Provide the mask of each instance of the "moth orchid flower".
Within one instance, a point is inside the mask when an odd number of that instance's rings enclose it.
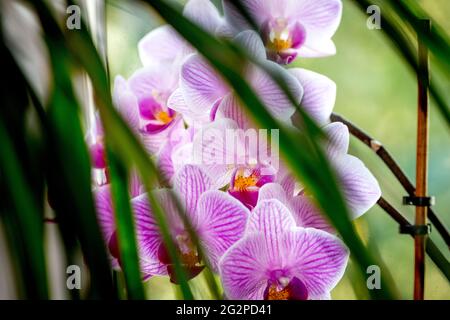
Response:
[[[169,25],[164,25],[149,32],[138,44],[138,50],[141,61],[144,66],[163,65],[172,65],[179,66],[186,56],[196,51]],[[212,4],[210,0],[189,0],[184,7],[183,11],[183,15],[211,34],[215,34],[216,29],[220,27],[224,23],[224,19],[220,15],[216,7]]]
[[[198,166],[186,165],[174,176],[174,191],[180,198],[187,217],[197,235],[207,257],[200,256],[190,236],[177,211],[169,189],[159,189],[153,193],[163,208],[170,228],[171,235],[182,263],[191,278],[195,276],[203,270],[203,262],[205,257],[211,263],[213,270],[217,271],[218,260],[231,245],[241,238],[244,232],[249,212],[246,207],[233,197],[224,192],[212,189],[212,180]],[[176,282],[173,265],[164,245],[159,229],[146,195],[142,195],[132,200],[132,204],[136,217],[137,232],[141,263],[146,272],[155,275],[169,275],[172,281]]]
[[[169,100],[169,106],[173,109],[187,117],[202,122],[213,121],[218,113],[224,118],[230,118],[235,120],[242,129],[250,126],[247,117],[242,115],[242,107],[236,94],[208,63],[198,54],[193,54],[186,58],[181,68],[180,81],[180,88],[173,93]],[[254,64],[244,66],[243,75],[267,107],[269,112],[278,119],[284,122],[290,123],[290,119],[296,108],[267,72]],[[263,44],[254,32],[247,31],[235,36],[234,41],[243,47],[273,73],[283,79],[295,100],[299,105],[304,91],[297,79],[287,71],[275,63],[266,60]]]
[[[329,143],[325,146],[325,150],[329,158],[332,165],[336,171],[339,183],[343,191],[344,197],[349,207],[352,219],[356,219],[370,209],[377,202],[381,195],[381,190],[376,179],[362,161],[354,156],[347,154],[349,143],[349,132],[347,126],[338,122],[334,122],[324,127],[324,130],[328,137]],[[303,215],[314,217],[320,216],[320,214],[307,190],[301,186],[295,189],[295,179],[288,175],[280,180],[288,197],[296,199],[298,210],[301,210]],[[314,225],[314,227],[329,231],[329,228],[324,223],[322,227]]]
[[[161,147],[167,140],[169,134],[176,128],[183,126],[182,120],[175,111],[167,106],[167,100],[170,95],[177,87],[178,79],[176,72],[172,72],[171,67],[160,66],[154,66],[141,69],[134,73],[128,81],[119,75],[115,80],[114,93],[115,100],[119,108],[134,116],[132,124],[136,131],[142,139],[147,148],[150,153],[157,153]]]
[[[342,12],[342,0],[244,0],[240,2],[256,24],[261,37],[265,45],[268,57],[275,62],[282,64],[288,64],[294,61],[297,56],[304,57],[321,57],[335,54],[336,49],[331,39],[340,23]],[[225,18],[232,33],[236,34],[243,30],[252,29],[245,18],[237,9],[232,0],[223,0]]]
[[[329,299],[331,291],[341,279],[347,265],[349,253],[347,249],[340,239],[333,235],[317,229],[297,227],[293,217],[287,208],[277,200],[264,200],[257,205],[250,216],[244,237],[233,245],[224,255],[219,262],[219,267],[225,295],[228,299],[249,300],[288,300]]]
[[[273,135],[269,143],[268,135],[272,135],[272,131],[260,131],[250,128],[246,130],[240,129],[237,123],[231,119],[221,118],[202,127],[194,136],[192,146],[192,163],[199,165],[209,176],[214,177],[214,187],[218,189],[231,184],[231,191],[246,191],[250,187],[254,187],[252,180],[260,186],[267,181],[272,181],[274,176],[277,172],[279,157],[277,146],[278,140]],[[240,182],[251,176],[245,185]],[[253,177],[248,170],[254,171]]]

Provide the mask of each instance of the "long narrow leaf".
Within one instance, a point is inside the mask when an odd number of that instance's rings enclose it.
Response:
[[[73,228],[79,239],[85,260],[91,273],[91,297],[96,298],[111,299],[116,297],[113,289],[111,271],[96,216],[91,189],[90,162],[78,114],[79,108],[73,91],[70,71],[73,66],[70,62],[62,44],[63,38],[58,26],[44,2],[32,2],[46,35],[46,43],[49,49],[51,64],[53,68],[53,80],[54,86],[48,109],[49,141],[49,163],[50,167],[48,171],[49,197],[54,200],[53,204],[60,222],[68,228]]]
[[[108,157],[109,169],[111,180],[111,190],[114,206],[118,243],[120,254],[120,262],[124,273],[127,289],[129,299],[145,299],[145,295],[140,274],[138,255],[136,248],[136,242],[134,222],[128,191],[128,173],[124,166],[115,155],[113,152],[108,152]]]
[[[48,290],[46,268],[43,244],[43,232],[42,223],[39,207],[23,175],[23,170],[19,166],[20,162],[10,142],[11,140],[2,121],[0,121],[0,139],[2,142],[2,151],[0,154],[0,167],[9,188],[7,196],[11,198],[13,205],[15,216],[23,244],[23,248],[18,250],[24,250],[25,258],[24,263],[29,264],[24,266],[23,272],[30,272],[30,275],[22,275],[31,282],[26,284],[28,298],[48,299]]]

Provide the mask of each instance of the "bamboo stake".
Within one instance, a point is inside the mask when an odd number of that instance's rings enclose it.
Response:
[[[417,134],[416,167],[416,197],[427,197],[428,155],[429,125],[428,95],[429,79],[429,66],[428,51],[427,47],[419,36],[418,43],[419,62],[418,73],[418,111]],[[424,300],[424,295],[425,254],[426,234],[416,234],[414,238],[415,248],[414,286],[414,300]],[[424,206],[416,206],[416,213],[415,222],[416,226],[422,226],[427,224],[427,213],[428,207]],[[421,27],[424,33],[429,33],[431,24],[429,20],[421,20]]]

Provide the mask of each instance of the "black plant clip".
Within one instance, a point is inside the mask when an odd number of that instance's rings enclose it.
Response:
[[[403,205],[409,205],[425,207],[429,207],[434,205],[435,204],[435,200],[434,196],[428,197],[407,196],[404,196],[403,199]]]
[[[400,226],[400,230],[398,231],[402,234],[409,234],[413,236],[420,235],[427,235],[431,233],[432,229],[430,222],[426,225],[413,225],[407,224],[409,225]]]
[[[410,205],[418,207],[429,207],[435,205],[435,199],[433,196],[429,197],[405,196],[403,199],[403,205]],[[404,226],[400,226],[400,234],[409,234],[413,236],[420,235],[428,235],[431,231],[431,224],[423,225],[411,225],[409,224]]]

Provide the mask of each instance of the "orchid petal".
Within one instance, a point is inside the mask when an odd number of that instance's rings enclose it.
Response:
[[[167,102],[167,106],[173,110],[183,115],[184,116],[191,117],[195,117],[198,115],[191,111],[191,109],[186,103],[182,90],[178,88],[171,94]]]
[[[168,25],[164,25],[153,30],[140,40],[138,46],[139,56],[143,65],[146,66],[160,65],[162,64],[167,65],[175,61],[179,55],[180,51],[185,50],[186,45],[184,41],[172,27]]]
[[[288,9],[290,12],[286,13],[293,19],[299,21],[304,25],[307,31],[308,37],[314,41],[314,39],[327,38],[331,38],[334,34],[339,26],[342,14],[342,4],[341,0],[288,0]]]
[[[255,66],[250,66],[248,70],[247,79],[267,107],[269,112],[275,117],[283,121],[289,121],[291,116],[294,114],[295,108],[291,101],[269,74]],[[266,61],[266,66],[271,72],[282,78],[288,89],[298,104],[302,99],[303,93],[303,89],[297,79],[279,65],[270,61]]]
[[[217,119],[224,118],[230,119],[234,120],[241,129],[247,129],[251,127],[251,123],[248,118],[239,102],[238,98],[235,94],[231,93],[223,98],[217,110],[216,117]]]
[[[340,157],[336,162],[336,169],[338,173],[347,202],[352,212],[352,218],[356,218],[360,216],[372,207],[377,202],[381,195],[381,190],[377,181],[375,178],[362,161],[355,157],[350,155],[346,155]]]
[[[167,93],[170,93],[174,91],[178,82],[178,74],[160,66],[153,66],[151,67],[146,67],[135,72],[129,79],[129,86],[131,90],[138,98],[140,100],[144,98],[150,97],[154,94],[162,95],[162,100],[167,99]],[[167,101],[161,101],[162,105]]]
[[[159,260],[158,252],[159,248],[163,242],[158,224],[153,214],[151,206],[149,202],[147,193],[135,198],[131,201],[135,217],[137,238],[141,269],[144,273],[156,275],[163,275],[167,274],[167,270],[164,265]],[[184,226],[176,210],[170,191],[166,189],[161,189],[154,192],[155,199],[163,208],[167,220],[170,226],[170,230],[173,234],[177,234],[180,230],[184,230]]]
[[[299,196],[295,196],[291,201],[292,210],[298,227],[313,228],[325,231],[331,233],[335,233],[334,229],[323,216],[314,204],[310,198],[306,196],[301,195]]]
[[[329,121],[330,116],[336,100],[336,84],[328,78],[320,74],[305,69],[296,68],[292,69],[289,69],[290,74],[294,76],[301,84],[304,90],[304,94],[301,103],[301,107],[320,124],[323,124]]]
[[[230,91],[223,80],[217,74],[209,64],[202,58],[199,55],[195,54],[187,58],[183,65],[182,64],[180,86],[183,91],[185,101],[195,115],[200,116],[210,113],[212,107],[216,101],[226,95]]]
[[[271,200],[265,200],[258,203],[254,210],[253,210],[247,225],[246,234],[261,233],[264,235],[264,239],[267,249],[268,258],[274,261],[280,260],[277,258],[280,253],[280,237],[286,232],[296,227],[295,221],[290,211],[280,202],[277,200],[273,199]]]
[[[95,204],[97,215],[97,219],[104,238],[107,243],[111,236],[116,229],[113,206],[112,201],[110,187],[109,185],[105,185],[94,189],[93,195],[94,193]]]
[[[266,60],[266,52],[264,44],[259,34],[252,30],[247,30],[240,33],[232,40],[237,44],[243,48],[247,53],[255,59],[260,60]]]
[[[217,271],[217,266],[219,260],[227,249],[242,237],[245,230],[247,219],[250,214],[247,208],[234,198],[224,192],[211,190],[204,193],[200,198],[198,205],[197,214],[199,234],[202,241],[208,254],[209,260],[212,265],[214,270]]]
[[[247,12],[249,12],[254,20],[260,25],[266,20],[271,17],[274,8],[273,4],[269,1],[253,0],[249,0],[245,1],[241,1],[242,6],[243,5]],[[233,0],[223,0],[223,4],[224,14],[227,21],[234,29],[239,30],[248,30],[252,29],[245,17],[243,17],[237,8],[233,4]]]
[[[324,130],[329,139],[329,142],[326,149],[328,156],[332,159],[337,157],[348,152],[349,144],[350,137],[348,127],[342,123],[338,122],[333,122],[324,127]]]
[[[331,56],[336,54],[336,48],[334,43],[330,38],[325,40],[318,40],[311,44],[310,41],[306,41],[304,45],[298,50],[298,56],[305,58],[315,58]]]
[[[172,178],[175,172],[172,160],[173,146],[168,140],[161,148],[158,154],[157,161],[157,166],[160,171],[165,179],[165,182],[169,182]]]
[[[138,102],[136,97],[131,91],[128,87],[127,81],[121,76],[117,76],[114,81],[113,100],[114,104],[128,124],[134,131],[137,131],[139,127],[139,117]]]
[[[183,201],[184,206],[188,215],[192,218],[194,218],[194,213],[196,212],[197,204],[199,200],[201,195],[205,192],[211,189],[213,183],[211,179],[199,166],[189,165],[185,165],[175,174],[174,181],[174,187],[175,191],[179,194]],[[196,215],[194,219],[199,219]]]
[[[144,145],[147,151],[151,154],[156,154],[160,151],[162,147],[167,141],[170,134],[173,130],[178,130],[183,127],[183,123],[182,118],[178,117],[174,119],[169,123],[164,125],[160,125],[157,130],[153,133],[149,132],[150,133],[142,132],[141,130],[141,137]],[[147,124],[147,128],[151,125]]]
[[[219,267],[224,291],[228,299],[235,300],[259,300],[263,299],[265,290],[267,285],[266,267],[269,267],[270,263],[267,257],[264,236],[259,233],[247,236],[240,240],[234,245],[224,254],[219,263]]]
[[[341,240],[335,236],[323,231],[311,228],[298,228],[294,231],[285,233],[283,237],[283,245],[282,252],[284,252],[287,263],[291,265],[291,272],[305,284],[311,296],[318,296],[328,292],[335,287],[343,275],[348,261],[349,253],[347,249]]]
[[[143,193],[143,186],[141,182],[140,177],[137,171],[138,170],[131,170],[130,176],[129,179],[129,183],[130,187],[129,187],[131,199],[132,198],[136,197]]]
[[[230,181],[233,170],[237,163],[227,163],[227,160],[235,160],[237,150],[242,150],[242,146],[231,143],[227,143],[226,138],[227,132],[236,132],[238,125],[233,121],[229,119],[219,119],[214,122],[203,127],[195,136],[193,142],[193,164],[201,165],[210,177],[214,177],[214,188],[220,188],[226,185]]]
[[[289,201],[286,192],[280,184],[276,183],[269,183],[262,186],[259,191],[259,196],[258,201],[262,201],[266,200],[275,199],[279,201],[284,204],[288,204]]]
[[[221,18],[218,10],[210,0],[189,0],[186,4],[183,10],[183,15],[213,35],[217,29],[222,23],[222,18]]]

